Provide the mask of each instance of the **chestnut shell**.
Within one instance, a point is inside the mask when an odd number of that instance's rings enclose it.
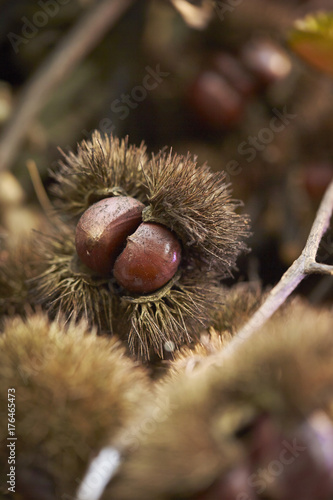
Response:
[[[181,246],[175,235],[167,228],[162,225],[154,223],[142,223],[134,233],[127,238],[127,244],[124,250],[116,260],[113,271],[116,281],[125,289],[130,292],[143,294],[153,292],[165,285],[175,274],[178,268],[181,258]]]
[[[124,196],[118,196],[104,199],[94,204],[85,211],[77,224],[75,241],[77,253],[82,262],[88,267],[97,273],[103,275],[111,274],[115,261],[123,249],[126,242],[126,237],[135,231],[142,221],[142,212],[145,207],[141,202],[133,198]]]

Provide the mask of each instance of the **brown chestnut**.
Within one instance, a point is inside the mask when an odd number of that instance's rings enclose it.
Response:
[[[78,256],[85,265],[97,273],[106,276],[113,274],[118,284],[128,291],[136,293],[148,293],[157,290],[167,283],[174,275],[178,268],[181,256],[181,247],[175,235],[167,228],[159,223],[142,223],[142,212],[145,206],[135,199],[130,197],[121,196],[104,199],[96,203],[86,210],[79,220],[76,230],[76,248]]]
[[[157,290],[167,283],[175,274],[179,265],[181,256],[181,246],[175,235],[168,229],[162,225],[154,223],[142,223],[134,233],[127,238],[127,244],[124,250],[115,262],[114,271],[114,276],[118,283],[130,292],[139,293],[148,293]]]
[[[127,236],[134,232],[142,221],[142,212],[144,205],[134,198],[122,196],[104,199],[94,204],[85,211],[77,224],[75,241],[77,253],[82,262],[88,267],[99,274],[111,274],[115,261],[125,245]]]
[[[188,101],[202,121],[215,129],[224,129],[234,125],[239,121],[245,108],[245,101],[242,95],[230,85],[226,79],[220,74],[215,71],[207,71],[200,73],[189,89],[188,94]]]
[[[256,86],[256,82],[254,76],[246,70],[240,61],[230,54],[223,51],[219,51],[213,55],[211,60],[212,66],[217,73],[227,80],[229,84],[243,96],[247,97],[254,93]]]
[[[304,185],[306,190],[311,198],[317,201],[321,200],[325,192],[333,177],[333,166],[330,162],[320,161],[308,163],[304,167],[303,173]]]

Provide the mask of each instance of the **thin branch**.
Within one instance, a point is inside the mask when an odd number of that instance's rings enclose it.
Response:
[[[305,270],[306,274],[323,274],[332,276],[333,274],[333,266],[315,262],[311,263],[311,261],[307,266]]]
[[[37,166],[34,160],[27,160],[27,167],[36,195],[41,206],[45,214],[48,215],[54,211],[53,207],[49,199],[41,180]]]
[[[316,273],[333,275],[333,266],[330,266],[316,262],[316,256],[321,240],[329,225],[333,210],[333,180],[326,192],[319,208],[308,238],[305,246],[300,256],[291,266],[282,277],[278,284],[271,290],[263,304],[250,319],[233,338],[222,354],[232,351],[238,344],[251,337],[274,313],[285,301],[288,297],[308,274]]]
[[[119,450],[111,446],[106,446],[100,450],[97,456],[93,458],[89,465],[85,475],[79,486],[76,496],[76,500],[99,500],[104,492],[105,488],[117,471],[121,462],[121,456]]]
[[[14,160],[21,143],[25,136],[33,120],[42,107],[52,91],[77,65],[98,43],[109,29],[135,0],[99,0],[77,23],[61,41],[49,57],[37,70],[33,77],[26,85],[21,94],[13,114],[0,138],[0,171],[10,168]]]

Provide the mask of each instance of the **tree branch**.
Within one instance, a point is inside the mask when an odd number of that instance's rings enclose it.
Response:
[[[61,41],[45,62],[41,65],[22,91],[13,114],[0,138],[0,171],[10,168],[14,160],[21,143],[34,118],[42,107],[52,91],[63,79],[69,75],[86,54],[90,52],[103,37],[109,28],[113,25],[132,3],[135,0],[99,0],[77,23],[68,34]]]
[[[236,346],[252,336],[254,332],[262,326],[284,302],[306,276],[312,273],[333,275],[333,266],[326,265],[316,262],[316,256],[321,240],[329,225],[333,210],[333,181],[332,181],[325,194],[319,208],[305,246],[300,256],[291,266],[282,277],[278,284],[269,293],[265,301],[249,320],[233,338],[226,348],[222,353],[224,355],[226,351],[232,351]]]

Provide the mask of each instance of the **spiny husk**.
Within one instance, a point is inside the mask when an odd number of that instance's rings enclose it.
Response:
[[[128,457],[118,475],[109,487],[102,499],[132,500],[134,490],[136,500],[170,500],[176,498],[190,498],[212,485],[217,479],[221,481],[231,472],[249,459],[245,443],[238,433],[262,415],[268,415],[282,434],[293,442],[294,431],[299,428],[307,417],[318,410],[327,412],[333,421],[333,360],[332,311],[318,311],[308,305],[295,303],[281,314],[277,315],[265,325],[255,339],[240,345],[238,350],[214,364],[183,371],[158,384],[155,402],[147,408],[147,415],[159,415],[161,400],[165,403],[164,418],[155,420],[148,433],[137,448]],[[274,498],[264,495],[257,498]],[[298,465],[295,461],[296,475]]]
[[[142,169],[147,162],[146,148],[142,142],[139,148],[128,145],[128,137],[123,140],[107,135],[102,136],[99,132],[95,131],[90,141],[81,141],[77,154],[71,152],[67,154],[63,153],[64,160],[59,163],[60,168],[51,174],[57,182],[53,187],[53,193],[57,196],[59,211],[63,214],[74,216],[80,215],[92,204],[104,198],[116,195],[125,195],[133,197],[146,202],[145,194],[142,189],[143,176]]]
[[[0,429],[7,429],[8,417],[8,388],[15,388],[15,433],[17,437],[16,486],[24,498],[38,500],[63,498],[65,494],[74,496],[78,481],[82,478],[90,460],[103,447],[109,444],[118,431],[130,423],[148,398],[149,383],[143,370],[126,357],[118,339],[96,336],[96,330],[89,330],[86,322],[65,324],[63,319],[50,323],[45,314],[38,313],[24,320],[17,318],[7,321],[0,337]],[[7,471],[8,449],[5,445],[0,451],[0,466],[2,471]]]
[[[169,375],[174,376],[181,371],[192,369],[198,364],[202,363],[203,359],[221,351],[229,342],[239,329],[251,316],[260,305],[264,296],[259,283],[239,283],[228,289],[224,289],[224,304],[214,313],[212,325],[206,330],[200,332],[197,343],[187,346],[181,347],[170,365]]]
[[[166,375],[166,379],[174,377],[178,377],[180,372],[187,372],[191,371],[204,362],[204,359],[214,354],[216,354],[226,347],[233,335],[228,331],[220,332],[211,327],[206,332],[202,332],[197,342],[191,346],[185,346],[181,347],[170,364],[169,369]]]
[[[173,154],[172,150],[168,153],[162,152],[151,160],[145,169],[145,174],[148,191],[149,208],[143,213],[144,220],[159,222],[174,230],[183,243],[184,252],[208,267],[222,277],[230,275],[235,266],[236,260],[240,252],[246,249],[244,239],[249,236],[249,222],[248,218],[235,212],[241,203],[231,198],[230,186],[225,183],[225,172],[212,172],[207,164],[197,167],[195,157]]]
[[[131,351],[136,352],[143,358],[150,358],[149,346],[154,345],[158,355],[163,359],[163,347],[172,352],[176,350],[179,345],[190,344],[195,340],[199,340],[200,333],[212,320],[212,313],[223,300],[223,290],[217,287],[214,278],[210,283],[207,275],[203,281],[201,274],[184,277],[176,281],[171,288],[167,286],[167,290],[161,290],[160,295],[156,294],[146,297],[139,298],[127,297],[122,297],[122,305],[126,307],[125,313],[130,320],[128,340]]]
[[[33,243],[31,238],[31,241],[20,242],[17,246],[8,248],[5,242],[0,251],[0,319],[6,316],[12,316],[16,314],[24,314],[28,305],[33,303],[29,293],[29,280],[40,272],[40,265],[34,251]]]
[[[55,231],[47,235],[41,235],[37,250],[44,270],[30,282],[31,291],[35,304],[42,306],[54,318],[60,311],[65,317],[78,319],[82,317],[92,326],[97,326],[100,331],[113,333],[114,319],[114,312],[118,304],[115,293],[110,289],[111,285],[110,280],[92,276],[89,271],[78,261],[76,254],[74,236],[75,227],[59,224]]]
[[[223,306],[219,308],[214,317],[213,322],[213,326],[217,331],[222,332],[226,331],[234,335],[260,306],[264,299],[266,294],[262,289],[259,283],[238,283],[226,291],[225,292],[225,300]]]
[[[223,301],[224,293],[223,288],[217,287],[215,277],[204,276],[198,272],[184,277],[177,276],[171,286],[169,284],[157,293],[148,296],[138,297],[123,295],[114,281],[109,278],[105,279],[93,275],[78,261],[75,251],[74,233],[67,225],[59,226],[56,234],[42,237],[37,244],[40,257],[40,265],[45,271],[30,281],[31,294],[35,305],[41,305],[54,318],[60,310],[66,317],[85,318],[91,326],[96,325],[101,332],[115,333],[125,340],[131,353],[142,359],[152,359],[155,351],[162,359],[166,342],[172,343],[174,349],[183,344],[187,344],[198,338],[200,333],[212,320],[212,314]]]
[[[220,279],[231,274],[240,251],[246,249],[242,239],[248,236],[248,217],[234,213],[239,203],[232,200],[222,173],[211,173],[207,165],[198,168],[190,156],[184,157],[162,153],[150,161],[146,159],[144,145],[139,148],[129,147],[128,143],[96,132],[90,142],[83,142],[79,147],[77,155],[70,153],[60,165],[59,171],[54,175],[59,183],[53,189],[58,198],[59,214],[63,219],[66,227],[62,235],[46,240],[40,253],[45,265],[45,270],[33,285],[33,291],[38,302],[55,314],[58,308],[67,315],[83,316],[102,330],[114,331],[117,322],[117,329],[128,342],[132,353],[144,359],[149,359],[153,351],[162,358],[165,342],[172,341],[177,348],[184,343],[190,343],[196,338],[200,330],[208,325],[217,304],[221,304]],[[78,262],[74,243],[75,225],[80,215],[91,205],[99,199],[123,194],[135,197],[147,205],[143,213],[143,221],[157,221],[174,231],[182,244],[182,259],[177,276],[161,290],[147,296],[130,295],[119,287],[111,277],[104,278],[98,277]]]

